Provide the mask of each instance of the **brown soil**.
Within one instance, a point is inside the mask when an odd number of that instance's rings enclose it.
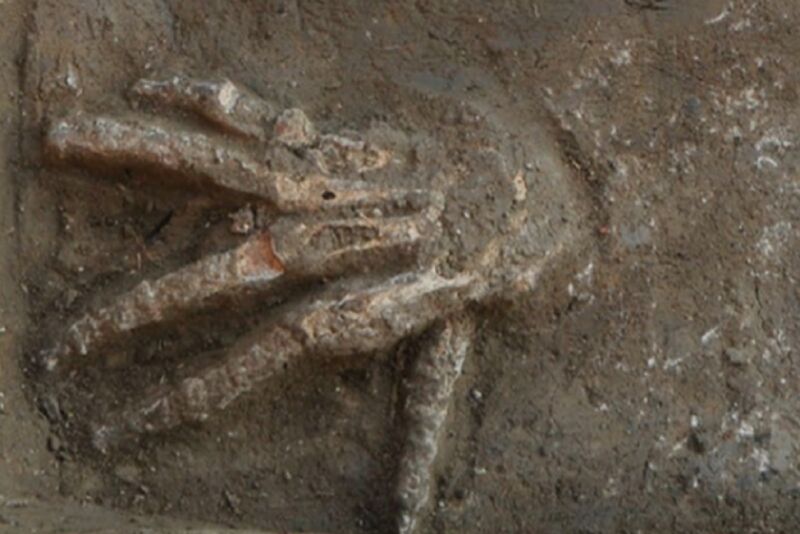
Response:
[[[119,530],[120,517],[132,527],[213,524],[233,528],[333,532],[388,532],[393,520],[391,494],[399,434],[395,414],[404,358],[414,353],[414,341],[372,358],[307,366],[287,379],[270,384],[225,416],[99,453],[85,440],[86,425],[183,364],[178,353],[220,351],[254,324],[249,311],[222,308],[172,330],[148,332],[56,383],[42,378],[34,356],[86,303],[230,244],[228,215],[232,208],[191,192],[164,190],[136,174],[125,177],[47,168],[41,158],[41,136],[47,121],[76,108],[126,114],[128,89],[138,78],[172,72],[232,78],[282,106],[301,107],[323,130],[366,130],[414,150],[420,164],[462,171],[464,180],[448,191],[447,233],[438,246],[457,270],[504,228],[503,190],[489,203],[485,188],[498,186],[498,161],[482,158],[474,146],[496,146],[507,166],[523,172],[534,224],[507,260],[515,264],[563,244],[566,251],[544,272],[535,291],[511,291],[478,307],[479,332],[457,391],[437,472],[434,499],[420,532],[644,532],[795,531],[800,525],[795,503],[800,482],[800,421],[794,415],[800,379],[794,367],[798,297],[794,289],[799,201],[795,149],[800,122],[794,78],[800,5],[754,0],[541,0],[537,2],[421,1],[391,5],[369,1],[0,0],[0,95],[0,232],[0,527],[14,532]],[[426,185],[425,176],[411,173],[414,185]]]

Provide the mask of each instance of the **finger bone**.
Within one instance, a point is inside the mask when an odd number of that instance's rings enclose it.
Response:
[[[199,261],[152,281],[144,280],[128,292],[117,297],[112,304],[90,310],[68,328],[64,337],[56,346],[46,351],[43,355],[47,369],[53,370],[65,359],[89,354],[99,346],[117,339],[121,336],[150,324],[173,320],[189,311],[206,307],[221,298],[230,298],[238,295],[243,291],[266,287],[283,275],[285,268],[275,253],[271,236],[267,233],[260,233],[236,248],[221,254],[206,257]]]
[[[251,92],[236,85],[228,79],[210,80],[197,80],[179,76],[175,76],[165,80],[141,80],[132,87],[133,96],[160,104],[187,110],[222,128],[227,131],[247,137],[264,138],[265,127],[275,114],[273,106]]]

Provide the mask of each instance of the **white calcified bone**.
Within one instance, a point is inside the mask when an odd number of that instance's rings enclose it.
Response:
[[[303,358],[328,358],[366,354],[390,347],[405,337],[419,334],[440,317],[447,317],[480,294],[477,276],[465,274],[452,278],[444,278],[431,271],[421,274],[407,274],[390,279],[387,283],[338,296],[335,289],[305,304],[281,314],[280,318],[241,340],[228,350],[223,363],[191,373],[176,387],[159,387],[119,415],[115,414],[97,430],[97,442],[125,440],[142,433],[160,432],[189,421],[202,421],[270,378],[291,368]],[[428,425],[416,412],[411,419]],[[453,385],[447,382],[443,389],[450,391]],[[442,376],[450,380],[456,379],[446,372]]]
[[[294,108],[281,112],[252,92],[224,79],[206,81],[177,76],[162,80],[141,80],[131,91],[137,100],[190,112],[225,133],[239,136],[237,145],[229,137],[186,130],[167,120],[94,116],[78,112],[52,123],[45,138],[45,153],[51,163],[106,169],[139,168],[175,185],[210,190],[246,204],[288,215],[257,230],[237,247],[205,258],[154,280],[144,281],[109,304],[91,306],[43,356],[51,371],[75,356],[89,354],[147,325],[170,322],[219,301],[246,293],[267,294],[289,279],[340,279],[300,302],[287,304],[274,318],[230,347],[220,362],[188,370],[176,385],[159,385],[94,427],[93,442],[102,450],[147,433],[162,432],[187,422],[206,420],[274,377],[282,376],[298,362],[310,358],[339,358],[385,351],[404,338],[429,332],[432,338],[412,366],[404,411],[406,438],[394,488],[398,507],[396,532],[412,534],[428,500],[433,468],[451,397],[469,348],[474,326],[464,308],[505,286],[533,287],[547,259],[524,266],[503,266],[504,235],[490,242],[476,259],[475,270],[444,277],[428,266],[420,272],[408,272],[374,285],[341,278],[352,271],[374,274],[408,269],[423,244],[440,236],[439,217],[445,205],[441,195],[425,190],[387,188],[367,182],[362,175],[389,166],[392,154],[371,144],[334,134],[319,134],[303,112]],[[272,170],[247,147],[257,142],[288,146],[319,170],[290,173]],[[297,216],[368,207],[377,215],[322,220]],[[528,193],[521,173],[514,178],[515,201],[522,204]],[[511,232],[519,232],[529,217],[524,207],[511,217]],[[388,262],[394,269],[380,270]]]
[[[88,116],[82,113],[76,113],[55,122],[48,132],[45,141],[45,152],[52,163],[62,162],[92,167],[138,168],[159,171],[162,179],[249,196],[268,203],[280,212],[306,212],[345,207],[372,206],[388,203],[413,203],[428,196],[426,191],[389,189],[358,180],[335,179],[319,174],[294,175],[273,170],[246,151],[205,134],[178,130],[171,125],[120,118]]]
[[[425,239],[430,239],[437,233],[431,212],[417,215],[376,219],[359,218],[307,223],[290,220],[283,224],[277,224],[279,232],[262,231],[232,250],[206,257],[154,280],[144,280],[131,290],[116,297],[110,305],[95,306],[70,325],[62,339],[43,354],[46,369],[53,371],[62,362],[94,352],[101,346],[149,325],[177,320],[188,313],[246,294],[264,295],[276,289],[285,278],[291,281],[339,277],[371,255],[373,262],[398,261],[404,251],[413,251]]]
[[[410,534],[414,532],[419,514],[428,502],[431,483],[432,466],[437,456],[441,436],[455,384],[461,373],[474,331],[474,325],[468,317],[451,317],[435,330],[435,338],[419,355],[408,378],[408,391],[404,412],[406,420],[407,436],[398,471],[397,483],[398,513],[398,534]]]
[[[247,90],[224,78],[213,80],[199,80],[176,75],[163,80],[142,79],[133,86],[131,93],[137,99],[154,103],[163,106],[190,111],[226,131],[249,137],[264,139],[267,126],[276,116],[275,107]]]

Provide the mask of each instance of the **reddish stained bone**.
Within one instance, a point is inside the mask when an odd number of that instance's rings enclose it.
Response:
[[[247,90],[236,85],[228,79],[210,80],[196,80],[177,75],[165,80],[140,80],[132,87],[132,94],[138,98],[151,101],[164,106],[187,110],[200,116],[227,131],[247,137],[265,138],[265,128],[277,113],[269,103]]]
[[[394,203],[414,203],[420,199],[430,200],[430,193],[422,190],[389,189],[358,180],[336,180],[317,174],[298,176],[273,171],[246,152],[227,145],[223,141],[198,133],[177,131],[170,127],[141,122],[134,119],[119,119],[104,117],[88,117],[79,113],[57,122],[50,128],[45,139],[45,152],[51,161],[91,166],[95,165],[118,168],[139,167],[168,173],[171,177],[261,198],[281,212],[303,212],[351,206],[370,206]]]
[[[178,75],[162,80],[143,79],[137,82],[130,91],[136,98],[167,107],[187,110],[228,132],[265,141],[268,126],[272,125],[273,139],[293,148],[315,146],[323,157],[326,169],[335,172],[350,169],[358,173],[383,168],[390,160],[390,153],[364,142],[333,134],[317,136],[313,124],[301,109],[291,108],[278,113],[273,105],[246,89],[225,78],[214,80],[199,80]]]
[[[192,310],[206,307],[218,298],[233,297],[247,291],[265,292],[274,287],[274,281],[283,275],[295,278],[336,276],[364,260],[366,254],[371,251],[384,256],[400,247],[412,246],[431,236],[430,221],[424,216],[408,216],[376,220],[360,219],[308,224],[289,221],[275,240],[268,231],[257,235],[231,251],[207,257],[152,282],[144,281],[129,292],[121,295],[110,305],[90,311],[68,328],[64,340],[44,355],[47,368],[52,371],[62,360],[91,352],[98,346],[146,325],[173,320]],[[324,237],[327,231],[334,234],[330,240]]]
[[[333,134],[317,136],[313,124],[301,109],[290,108],[278,113],[273,105],[244,88],[225,78],[214,80],[199,80],[178,75],[162,80],[141,79],[133,87],[131,92],[136,98],[167,107],[187,110],[228,132],[265,141],[268,126],[272,125],[272,134],[274,139],[290,147],[305,147],[316,145],[328,164],[328,169],[335,172],[343,170],[348,166],[359,173],[384,167],[390,159],[390,154],[364,142]]]
[[[392,155],[367,143],[335,135],[317,135],[310,120],[299,110],[286,110],[278,119],[271,105],[227,80],[206,82],[179,77],[164,81],[141,80],[133,89],[134,96],[160,104],[185,109],[226,131],[264,141],[272,124],[270,142],[304,150],[296,152],[322,172],[302,175],[274,172],[259,159],[220,138],[181,130],[155,122],[74,115],[53,125],[45,141],[46,152],[53,161],[121,168],[136,167],[162,172],[159,178],[210,186],[217,195],[220,188],[249,196],[245,201],[284,212],[315,211],[331,207],[399,204],[402,212],[424,211],[413,216],[370,219],[359,209],[352,220],[300,223],[286,216],[266,232],[253,237],[234,250],[208,257],[153,282],[143,282],[108,306],[88,313],[70,328],[63,342],[47,354],[48,367],[53,368],[64,356],[87,353],[95,346],[147,324],[175,319],[188,311],[204,307],[219,297],[235,296],[244,289],[271,290],[274,281],[306,276],[328,279],[351,271],[377,271],[375,260],[392,262],[392,269],[399,269],[398,255],[386,252],[411,251],[411,246],[437,235],[443,198],[425,191],[390,190],[359,181],[330,180],[329,173],[352,176],[385,167]],[[398,532],[412,534],[417,517],[428,500],[433,465],[454,385],[461,371],[473,328],[471,320],[451,317],[470,301],[479,300],[494,290],[483,276],[467,272],[446,280],[432,271],[418,275],[407,274],[370,289],[358,289],[363,282],[340,283],[324,291],[320,299],[306,301],[235,344],[224,358],[173,385],[163,384],[94,430],[95,443],[101,449],[140,434],[166,430],[185,422],[205,420],[275,375],[281,374],[301,359],[312,356],[341,357],[385,350],[405,337],[420,334],[437,321],[436,339],[424,350],[412,369],[405,412],[408,434],[395,488],[399,506]],[[518,284],[535,282],[538,270],[501,267]],[[257,225],[248,204],[247,211],[236,217],[234,230],[247,234]],[[501,248],[492,243],[480,263],[483,268],[502,263]]]
[[[249,240],[239,248],[241,252],[240,260],[243,279],[247,280],[258,279],[268,272],[281,274],[285,272],[285,267],[275,251],[274,243],[271,235],[268,231],[263,231],[257,236]]]
[[[119,296],[111,305],[90,311],[70,326],[61,342],[44,354],[47,370],[53,370],[65,359],[89,353],[94,347],[149,324],[173,320],[188,311],[207,306],[214,298],[233,295],[243,290],[265,287],[284,274],[284,266],[275,253],[271,236],[265,232],[250,239],[235,249],[205,258],[153,281],[143,281],[130,291]]]
[[[177,131],[156,124],[102,117],[88,117],[79,113],[55,123],[49,130],[45,139],[45,154],[55,162],[65,162],[91,166],[97,164],[116,168],[137,167],[166,171],[194,181],[264,198],[272,198],[275,192],[270,180],[272,173],[264,166],[242,151],[229,147],[203,134]]]
[[[438,318],[449,315],[469,301],[479,297],[484,288],[476,276],[463,274],[449,280],[431,272],[420,275],[403,275],[377,287],[350,293],[343,298],[319,299],[288,313],[261,332],[244,338],[232,347],[221,364],[207,368],[171,387],[161,386],[118,416],[111,419],[112,423],[96,428],[95,440],[98,447],[104,449],[112,442],[127,439],[136,434],[164,431],[186,422],[204,420],[274,375],[284,372],[304,356],[338,357],[369,353],[390,347],[407,336],[418,334]]]

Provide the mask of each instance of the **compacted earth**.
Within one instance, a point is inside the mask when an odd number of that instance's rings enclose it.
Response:
[[[404,2],[289,0],[0,0],[0,353],[0,532],[391,532],[397,518],[393,494],[403,426],[398,424],[406,366],[423,341],[410,339],[366,357],[307,362],[282,379],[265,383],[222,414],[105,448],[92,439],[92,422],[110,419],[148,387],[167,382],[196,352],[213,359],[280,302],[222,302],[173,326],[132,335],[72,371],[54,375],[43,369],[41,354],[88,305],[235,243],[238,208],[185,188],[165,187],[140,170],[53,166],[43,139],[56,121],[81,113],[142,114],[199,128],[190,116],[140,105],[129,90],[139,79],[162,79],[178,74],[200,79],[229,78],[280,109],[301,108],[321,132],[358,132],[403,154],[396,181],[444,193],[443,234],[426,250],[452,272],[474,263],[498,237],[511,244],[495,257],[504,274],[546,256],[544,267],[533,278],[468,307],[477,330],[455,389],[433,472],[430,502],[420,515],[417,532],[792,532],[800,528],[800,397],[798,299],[800,201],[798,84],[800,5],[774,0],[513,0],[502,2],[439,0]],[[528,221],[515,222],[516,208],[523,203]]]

